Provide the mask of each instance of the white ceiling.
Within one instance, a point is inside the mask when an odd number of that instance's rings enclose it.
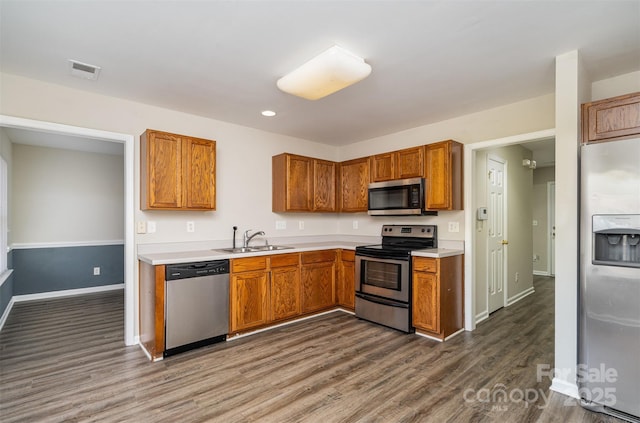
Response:
[[[554,57],[577,48],[592,81],[640,70],[640,0],[626,1],[254,1],[0,1],[0,71],[89,91],[119,97],[332,145],[342,145],[554,92]],[[360,83],[318,101],[303,100],[277,90],[276,79],[336,43],[363,57],[373,68],[372,74]],[[88,81],[69,75],[68,58],[102,67],[98,81]],[[273,118],[261,117],[260,111],[271,108],[279,114]]]

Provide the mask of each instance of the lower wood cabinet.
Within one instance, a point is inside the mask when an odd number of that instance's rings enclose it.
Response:
[[[413,257],[413,270],[412,319],[414,327],[419,331],[443,340],[450,335],[455,333],[464,327],[464,298],[463,277],[464,255],[440,258]]]
[[[336,282],[336,301],[339,306],[352,310],[355,308],[355,252],[352,250],[340,250],[340,256],[338,272],[338,276]]]
[[[230,334],[266,326],[270,324],[294,318],[302,315],[333,308],[336,304],[337,250],[322,250],[317,251],[231,259],[230,294]]]
[[[139,333],[140,343],[149,354],[153,360],[159,359],[163,357],[165,342],[165,329],[164,325],[165,317],[165,265],[159,265],[155,266],[139,260]]]
[[[331,308],[335,306],[336,254],[336,250],[325,250],[321,251],[307,252],[301,254],[301,271],[302,293],[302,313],[307,313],[321,310]]]
[[[271,320],[276,321],[294,317],[300,315],[300,279],[299,254],[282,254],[284,255],[272,256],[270,260],[271,264],[270,285],[270,302]]]
[[[269,322],[269,310],[268,306],[269,282],[268,260],[266,256],[232,259],[231,262],[230,289],[230,326],[231,332],[239,330],[262,326]]]

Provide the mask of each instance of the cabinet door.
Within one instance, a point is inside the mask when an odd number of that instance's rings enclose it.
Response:
[[[378,182],[392,180],[395,178],[395,152],[390,152],[376,155],[371,157],[371,182]]]
[[[336,289],[337,303],[342,306],[353,310],[355,306],[355,272],[354,251],[342,251],[341,256],[341,261],[340,265],[339,278],[336,282]]]
[[[311,211],[311,206],[312,189],[311,184],[313,171],[312,168],[312,160],[306,157],[287,155],[287,167],[286,206],[287,211]]]
[[[296,316],[300,314],[300,272],[298,266],[294,267],[288,267],[272,269],[271,276],[271,285],[270,289],[271,305],[271,319],[274,321]]]
[[[191,138],[184,138],[183,143],[183,157],[185,181],[184,187],[185,207],[192,209],[198,209],[215,210],[216,203],[215,202],[216,195],[215,186],[215,142],[213,141]]]
[[[450,151],[450,146],[449,142],[437,142],[439,143],[430,144],[426,146],[427,165],[426,170],[427,175],[426,186],[427,193],[426,200],[426,209],[449,209],[451,204],[450,198],[451,186]]]
[[[413,296],[412,300],[413,314],[413,325],[418,328],[437,333],[440,333],[440,308],[439,299],[440,297],[438,280],[436,274],[423,272],[413,272]]]
[[[401,150],[396,153],[396,177],[399,179],[411,178],[424,176],[424,146]]]
[[[306,313],[335,306],[334,294],[335,284],[335,261],[333,262],[326,262],[303,265],[301,269],[302,295],[302,312]]]
[[[183,206],[182,191],[183,180],[182,146],[182,139],[176,135],[153,131],[147,131],[141,138],[141,146],[144,171],[145,178],[142,178],[143,185],[141,189],[144,193],[141,205],[143,209],[155,208],[166,209],[178,209]]]
[[[366,212],[368,209],[368,187],[370,179],[370,166],[368,157],[342,162],[340,166],[340,187],[339,191],[340,199],[340,211],[345,212]]]
[[[263,325],[268,323],[268,304],[267,300],[268,292],[268,272],[264,271],[249,272],[240,273],[232,275],[230,290],[230,306],[231,314],[230,331],[232,332]]]
[[[321,212],[336,212],[336,162],[314,159],[313,162],[313,194],[311,200],[313,206],[311,210]]]
[[[433,210],[463,210],[463,144],[451,140],[425,145],[426,205],[426,209]]]
[[[582,129],[583,143],[603,141],[624,138],[640,134],[640,93],[635,93],[583,104],[582,107]]]

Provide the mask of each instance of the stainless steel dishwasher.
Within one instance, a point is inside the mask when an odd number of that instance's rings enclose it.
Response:
[[[166,265],[165,298],[165,357],[174,354],[198,347],[225,340],[228,332],[229,308],[229,260],[218,260],[213,261]]]

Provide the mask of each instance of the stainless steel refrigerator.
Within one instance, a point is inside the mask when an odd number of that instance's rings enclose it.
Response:
[[[583,145],[580,152],[580,251],[579,338],[577,380],[582,406],[632,421],[640,421],[640,138]]]

